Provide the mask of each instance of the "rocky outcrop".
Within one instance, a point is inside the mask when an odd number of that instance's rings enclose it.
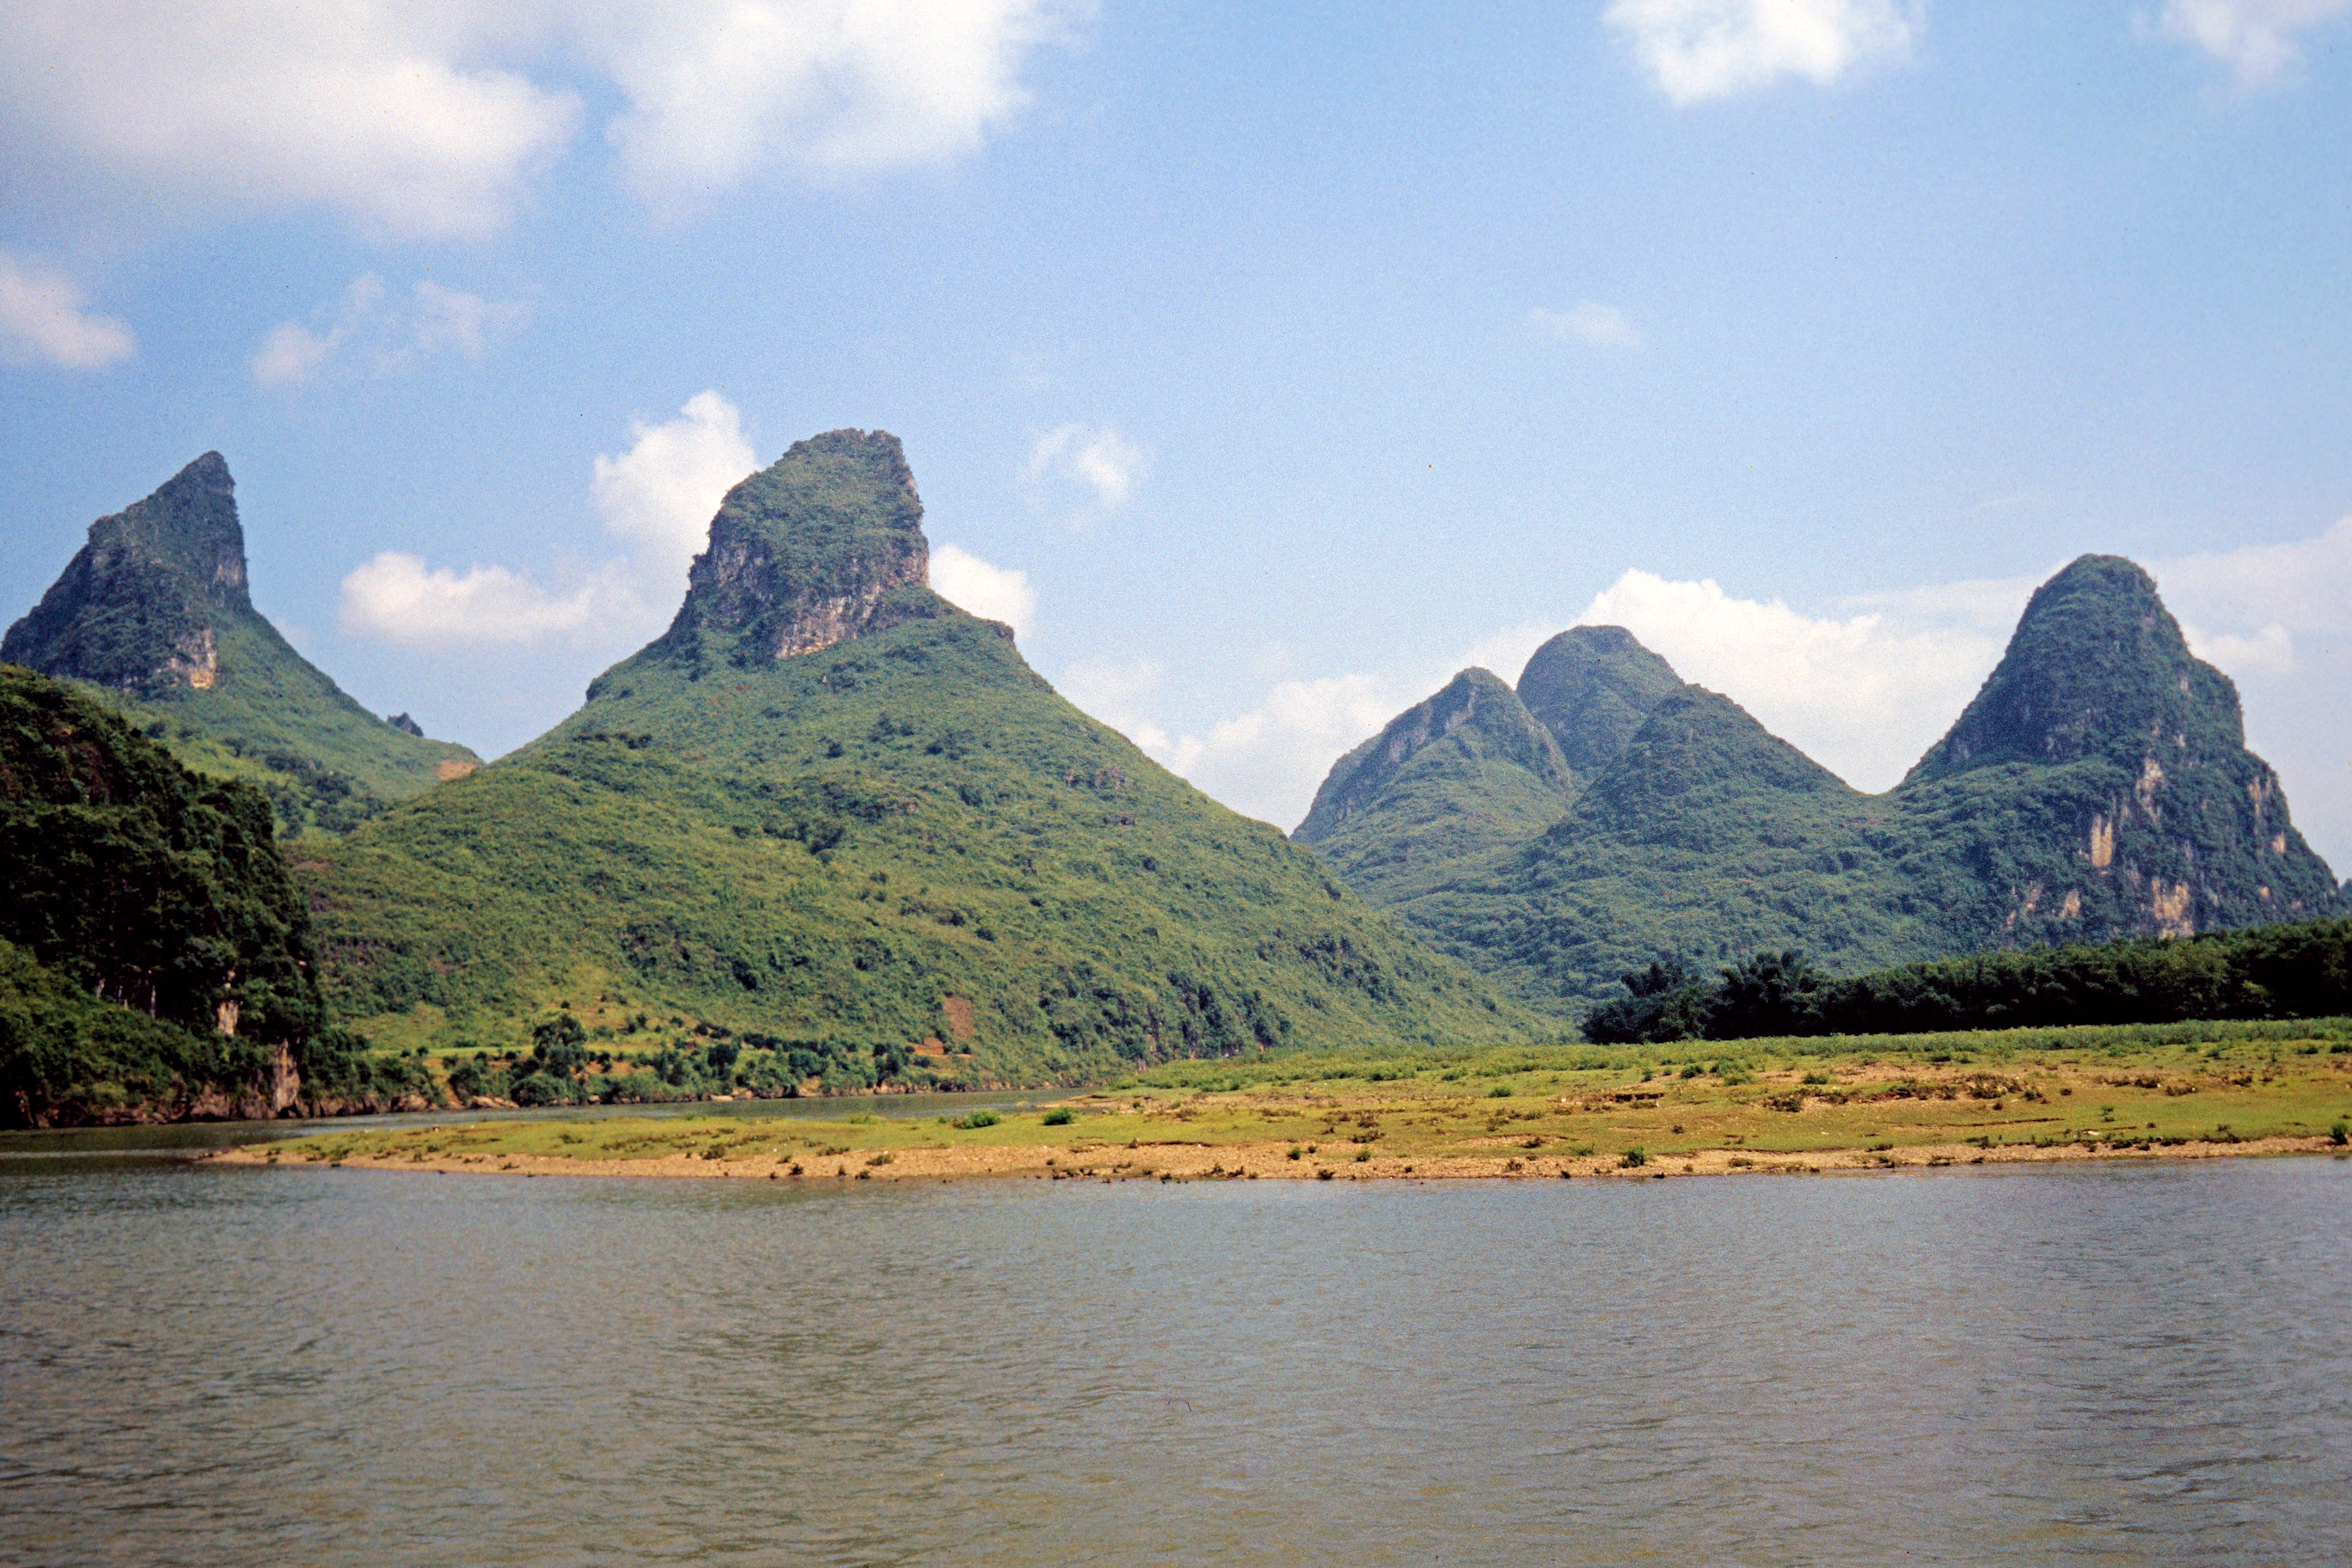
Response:
[[[193,765],[255,779],[268,787],[281,831],[340,833],[430,785],[444,763],[478,763],[466,748],[427,740],[404,714],[384,721],[362,709],[286,642],[249,599],[245,539],[228,468],[218,453],[208,451],[142,500],[89,525],[86,542],[34,608],[12,626],[0,644],[0,658],[53,677],[96,685]],[[223,764],[223,750],[244,764]]]
[[[215,619],[221,614],[251,614],[243,538],[228,470],[218,452],[207,452],[146,499],[90,525],[88,541],[34,610],[13,626],[0,644],[0,659],[138,695],[174,687],[205,690],[213,685],[219,667]]]
[[[709,544],[690,568],[688,595],[661,646],[691,661],[719,654],[740,666],[754,666],[815,652],[908,621],[935,617],[942,606],[928,591],[928,544],[921,528],[922,507],[898,439],[886,432],[845,429],[798,441],[773,465],[730,489],[711,524]]]

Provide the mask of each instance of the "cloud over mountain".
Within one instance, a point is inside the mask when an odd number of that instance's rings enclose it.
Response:
[[[593,461],[591,496],[608,532],[629,546],[628,552],[588,569],[564,587],[548,588],[528,574],[501,565],[475,563],[459,572],[404,552],[383,552],[348,574],[342,582],[340,623],[345,632],[428,651],[541,643],[564,638],[636,638],[669,616],[684,586],[687,565],[706,542],[710,520],[728,490],[757,465],[754,450],[741,430],[740,411],[717,392],[707,391],[688,400],[677,418],[657,424],[632,423],[632,446],[617,457],[599,455]]]

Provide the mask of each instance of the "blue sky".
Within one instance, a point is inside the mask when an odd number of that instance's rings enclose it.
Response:
[[[667,623],[699,527],[727,483],[816,430],[881,426],[906,440],[950,596],[1015,620],[1039,669],[1222,800],[1289,826],[1334,756],[1469,661],[1509,676],[1540,637],[1580,619],[1615,619],[1866,789],[1889,785],[1974,691],[2033,583],[2084,550],[2137,558],[2246,697],[2250,730],[2323,854],[2352,869],[2352,0],[2168,0],[2065,6],[1749,0],[1265,8],[1021,0],[441,0],[408,5],[96,1],[0,15],[1,611],[29,607],[88,527],[214,447],[237,476],[259,605],[362,700],[496,754],[562,717],[593,675]]]

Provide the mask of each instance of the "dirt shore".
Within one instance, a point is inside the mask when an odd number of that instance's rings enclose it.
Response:
[[[746,1151],[742,1155],[665,1154],[626,1159],[598,1159],[508,1152],[478,1154],[304,1150],[289,1159],[282,1145],[250,1145],[210,1156],[216,1163],[239,1165],[324,1164],[341,1168],[503,1175],[744,1180],[917,1182],[989,1179],[1124,1181],[1273,1180],[1661,1180],[1683,1176],[1777,1175],[2058,1162],[2119,1163],[2344,1152],[2325,1137],[2273,1137],[2235,1142],[2193,1142],[2149,1149],[2098,1150],[2077,1145],[1979,1147],[1966,1144],[1914,1146],[1887,1151],[1852,1149],[1783,1154],[1711,1149],[1651,1158],[1631,1167],[1612,1157],[1444,1155],[1417,1159],[1292,1156],[1286,1142],[1207,1145],[1164,1142],[1102,1144],[1077,1148],[1047,1146],[923,1147],[893,1150],[878,1162],[866,1150],[831,1156]]]

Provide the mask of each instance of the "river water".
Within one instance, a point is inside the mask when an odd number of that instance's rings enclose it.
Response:
[[[2326,1159],[1633,1183],[795,1185],[215,1168],[128,1157],[0,1160],[0,1562],[34,1564],[1239,1564],[2321,1563],[2352,1557],[2352,1165]]]

